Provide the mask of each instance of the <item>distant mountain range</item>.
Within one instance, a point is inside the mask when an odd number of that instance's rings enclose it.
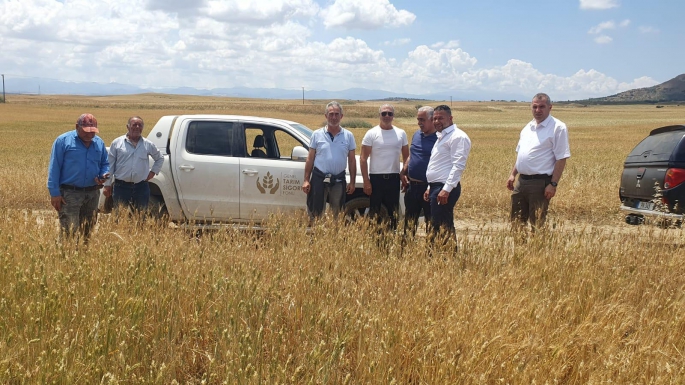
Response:
[[[658,85],[650,87],[630,90],[606,97],[583,100],[578,102],[590,104],[624,104],[647,103],[672,103],[685,102],[685,74],[681,74],[674,78]]]
[[[241,87],[202,89],[189,87],[165,88],[140,87],[116,83],[81,83],[39,78],[15,78],[5,76],[5,88],[8,94],[40,94],[97,96],[154,93],[206,96],[216,96],[248,98],[283,99],[299,99],[303,97],[302,89],[254,88]],[[496,93],[481,91],[467,91],[441,92],[422,95],[358,88],[351,88],[346,90],[334,91],[305,89],[304,98],[320,100],[390,100],[407,99],[411,100],[466,101],[529,101],[529,95],[509,93]],[[605,97],[573,101],[572,103],[595,104],[672,103],[685,102],[685,73],[656,86],[631,90]]]
[[[242,87],[201,89],[189,87],[165,88],[140,87],[116,83],[81,83],[39,78],[13,78],[6,75],[5,82],[5,87],[8,94],[34,94],[98,96],[149,93],[157,93],[204,96],[218,96],[248,98],[283,99],[299,99],[303,97],[301,89],[292,90],[273,88],[252,88]],[[308,99],[373,100],[389,99],[434,100],[452,100],[456,101],[475,100],[526,100],[528,96],[516,94],[499,93],[495,95],[480,91],[460,91],[436,93],[421,95],[360,88],[351,88],[346,90],[334,91],[305,89],[304,97]]]

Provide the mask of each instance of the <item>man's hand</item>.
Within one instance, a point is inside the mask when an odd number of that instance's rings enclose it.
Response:
[[[95,177],[94,180],[96,183],[98,185],[102,186],[109,177],[110,175],[109,173],[105,173],[104,175],[103,173],[103,178]]]
[[[555,187],[550,184],[549,183],[546,187],[545,186],[544,195],[547,200],[551,200],[555,195],[556,191],[556,187]]]
[[[155,175],[155,173],[151,171],[150,171],[146,179],[146,181],[148,181],[154,177]]]
[[[307,180],[306,179],[303,183],[302,187],[302,191],[306,194],[307,194],[310,192],[311,186],[309,181]]]
[[[437,202],[439,205],[443,205],[447,204],[450,193],[444,190],[442,190],[438,193],[437,198]]]
[[[424,201],[429,202],[430,200],[430,191],[427,189],[424,193],[423,197]]]
[[[407,175],[401,173],[400,175],[401,187],[401,191],[405,193],[409,184],[409,180]]]
[[[513,191],[514,187],[515,177],[514,175],[510,175],[509,179],[507,181],[507,185],[506,183],[507,188],[511,191]]]
[[[51,204],[55,209],[55,210],[59,212],[60,211],[63,204],[66,204],[66,202],[61,195],[56,197],[51,197]]]
[[[350,195],[354,193],[356,188],[355,189],[355,185],[353,183],[349,183],[346,188],[347,194]]]
[[[103,190],[103,195],[106,197],[111,197],[112,195],[112,186],[105,186]]]
[[[365,194],[370,196],[372,192],[372,187],[370,181],[368,182],[364,182],[363,190]]]

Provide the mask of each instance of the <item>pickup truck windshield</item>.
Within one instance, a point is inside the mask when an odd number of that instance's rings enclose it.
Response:
[[[311,139],[311,137],[313,133],[313,131],[307,127],[301,124],[295,123],[288,124],[299,132],[303,134],[308,138],[306,139]],[[306,144],[309,145],[309,143]]]

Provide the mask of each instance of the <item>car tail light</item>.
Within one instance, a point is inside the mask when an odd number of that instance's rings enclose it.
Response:
[[[673,188],[679,185],[685,181],[685,169],[677,168],[671,168],[667,170],[664,182],[664,188],[669,189]]]

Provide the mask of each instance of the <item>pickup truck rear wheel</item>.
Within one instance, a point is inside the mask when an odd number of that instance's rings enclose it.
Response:
[[[157,195],[151,195],[149,199],[148,209],[152,217],[159,220],[166,220],[168,217],[168,212],[165,204],[162,197]]]
[[[368,216],[370,203],[370,198],[366,197],[358,197],[346,202],[344,211],[346,220],[353,221],[359,218]],[[380,215],[384,218],[388,216],[387,209],[382,205]]]

